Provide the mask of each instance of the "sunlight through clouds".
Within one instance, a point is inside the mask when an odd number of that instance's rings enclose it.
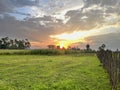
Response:
[[[47,47],[47,44],[55,45],[59,45],[67,47],[75,43],[79,43],[80,42],[84,44],[85,45],[88,41],[91,45],[93,40],[96,46],[96,47],[100,45],[98,44],[104,43],[110,45],[114,48],[116,45],[120,46],[119,36],[120,34],[120,0],[0,0],[0,36],[2,37],[6,36],[14,38],[14,37],[19,38],[27,38],[31,41],[32,45],[32,47]],[[96,38],[98,37],[105,37],[103,38]],[[117,32],[117,36],[115,36],[116,34]],[[113,44],[109,43],[112,42]],[[112,41],[111,39],[112,36]],[[106,42],[109,41],[111,42]]]
[[[93,38],[93,36],[97,36],[113,33],[120,33],[119,28],[116,26],[107,26],[97,29],[90,30],[86,31],[77,31],[79,30],[72,32],[74,33],[65,33],[57,35],[50,35],[50,38],[53,38],[58,40],[57,45],[58,43],[61,44],[61,43],[66,45],[65,46],[65,47],[69,46],[71,44],[79,42],[84,42],[82,43],[87,42],[85,39],[92,36]]]

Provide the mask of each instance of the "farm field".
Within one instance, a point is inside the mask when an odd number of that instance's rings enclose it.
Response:
[[[111,87],[109,83],[109,79],[107,73],[105,73],[105,71],[102,67],[99,61],[95,55],[93,56],[88,55],[84,56],[64,55],[53,56],[41,55],[0,55],[0,90],[111,90]]]

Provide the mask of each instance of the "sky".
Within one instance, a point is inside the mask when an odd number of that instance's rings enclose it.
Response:
[[[114,49],[112,50],[120,49],[120,0],[0,0],[0,38],[8,36],[10,38],[15,38],[22,39],[26,38],[30,40],[32,47],[30,48],[46,48],[48,44],[49,45],[60,45],[66,47],[70,46],[74,47],[85,48],[86,43],[87,44],[91,44],[90,45],[92,49],[96,49],[104,43],[108,49]]]

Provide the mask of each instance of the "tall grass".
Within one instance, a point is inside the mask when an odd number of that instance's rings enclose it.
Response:
[[[88,55],[95,55],[95,53],[89,53],[78,50],[64,50],[50,49],[36,49],[34,50],[0,50],[0,55],[72,55],[81,56],[82,55],[83,56],[87,54]]]
[[[28,53],[31,55],[64,55],[65,53],[65,51],[63,50],[58,50],[46,49],[42,49],[38,50],[32,50]]]
[[[61,55],[65,54],[65,51],[63,50],[57,50],[43,49],[37,49],[39,50],[35,49],[37,50],[0,50],[0,55]]]

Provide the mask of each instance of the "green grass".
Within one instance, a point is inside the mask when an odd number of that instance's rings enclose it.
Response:
[[[66,55],[58,56],[52,56],[28,55],[0,55],[0,90],[111,90],[107,73],[105,73],[105,72],[96,56],[74,56]]]
[[[66,50],[61,50],[53,49],[55,50],[51,49],[36,49],[34,50],[0,50],[0,55],[61,55],[66,54],[65,51]],[[70,52],[71,52],[71,51],[70,50]],[[80,54],[80,51],[79,52]]]
[[[95,52],[91,51],[93,52],[89,52],[78,50],[64,50],[50,49],[34,49],[36,50],[32,49],[34,50],[0,50],[0,55],[77,55],[75,54],[79,55],[77,54],[84,56],[82,55],[86,55],[86,54],[88,55],[91,54],[89,55],[93,54],[94,56]]]

